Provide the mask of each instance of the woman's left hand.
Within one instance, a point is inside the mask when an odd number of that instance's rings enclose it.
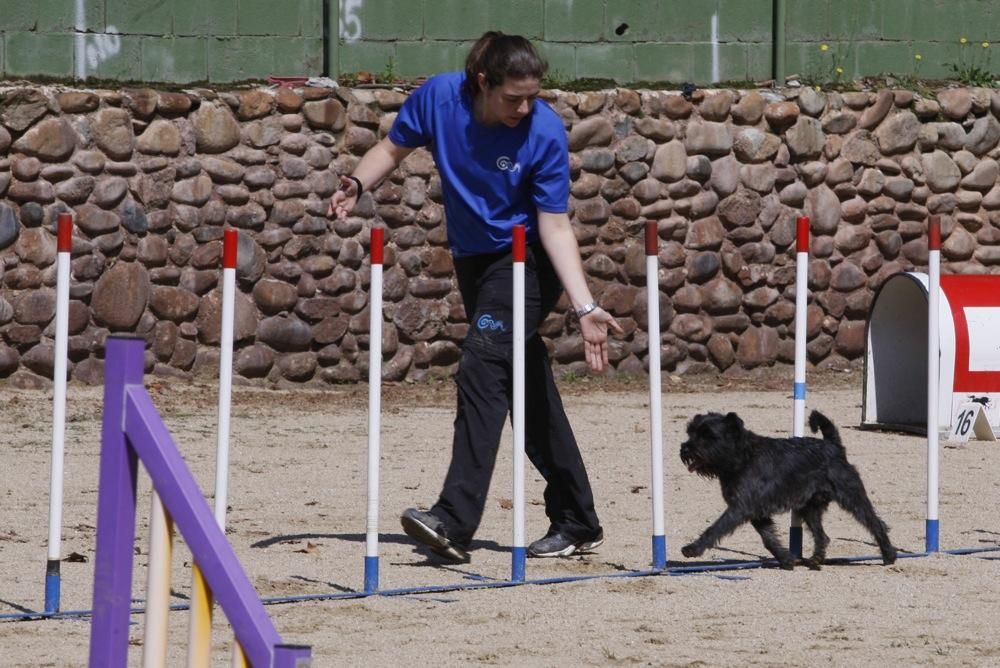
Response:
[[[580,318],[580,328],[584,340],[585,356],[586,361],[592,370],[600,372],[608,366],[608,330],[610,329],[619,334],[625,333],[615,318],[599,307]]]

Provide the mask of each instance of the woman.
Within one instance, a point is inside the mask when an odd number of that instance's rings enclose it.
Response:
[[[565,289],[578,316],[588,365],[597,372],[606,367],[608,328],[621,332],[619,324],[594,302],[586,283],[577,243],[567,212],[570,183],[566,134],[559,116],[536,96],[547,65],[526,38],[488,31],[471,48],[464,71],[433,76],[410,96],[401,109],[387,137],[369,151],[331,199],[331,212],[341,219],[349,214],[363,191],[372,189],[418,146],[430,146],[441,177],[449,243],[470,327],[456,377],[458,398],[451,464],[439,499],[429,511],[408,508],[400,518],[405,532],[452,562],[468,561],[467,549],[481,519],[503,427],[512,398],[512,228],[517,223],[526,225],[528,244],[525,266],[525,447],[527,455],[546,480],[545,505],[551,528],[527,548],[531,557],[564,556],[595,548],[604,541],[586,470],[555,385],[547,353],[537,329]]]

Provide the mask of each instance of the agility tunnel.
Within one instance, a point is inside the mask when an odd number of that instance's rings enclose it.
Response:
[[[867,322],[862,411],[862,427],[925,433],[927,425],[929,276],[925,273],[907,272],[891,276],[876,293]],[[952,418],[964,402],[980,403],[994,433],[1000,430],[1000,275],[943,275],[938,292],[939,378],[937,397],[938,431],[944,434],[952,429]]]

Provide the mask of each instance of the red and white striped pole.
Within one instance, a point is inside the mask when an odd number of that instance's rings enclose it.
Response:
[[[520,224],[513,227],[512,257],[513,261],[513,400],[512,415],[514,447],[513,452],[513,512],[512,581],[523,582],[525,578],[526,551],[525,540],[525,345],[525,283],[526,231],[525,226]]]
[[[646,221],[645,226],[645,239],[648,331],[648,357],[651,465],[651,485],[653,528],[652,535],[652,565],[654,569],[666,569],[666,544],[664,520],[662,405],[659,296],[658,267],[658,226],[656,221]]]
[[[364,592],[376,592],[379,586],[379,529],[380,419],[382,363],[382,324],[384,227],[372,227],[370,244],[371,268],[369,299],[369,371],[368,456],[367,499],[368,503],[366,545],[364,568]]]
[[[228,495],[229,438],[230,432],[235,289],[239,232],[232,228],[224,230],[222,262],[222,303],[220,343],[219,388],[214,516],[221,529],[225,529]],[[208,665],[211,653],[212,606],[212,596],[197,564],[193,564],[188,654],[188,665]],[[233,665],[240,665],[245,659],[241,648],[234,640]]]
[[[215,491],[215,517],[221,528],[225,528],[228,488],[229,442],[231,409],[235,290],[238,247],[238,230],[227,228],[224,232],[223,246],[222,305],[220,347],[218,423],[217,444],[217,461]]]
[[[793,397],[793,418],[792,437],[804,437],[805,419],[806,379],[807,312],[808,302],[808,279],[810,218],[803,216],[796,220],[796,271],[795,294],[795,351]],[[793,510],[791,517],[791,523],[789,537],[789,550],[795,558],[802,558],[802,518]]]
[[[72,214],[60,213],[57,220],[57,260],[56,321],[53,382],[54,386],[53,413],[53,428],[51,454],[50,493],[48,547],[45,584],[45,613],[59,612],[60,607],[61,577],[60,573],[63,488],[68,344],[69,293],[71,274],[71,258],[73,229]]]
[[[938,514],[939,476],[939,408],[938,404],[940,363],[939,307],[940,297],[940,254],[941,244],[940,215],[931,215],[928,222],[928,295],[927,374],[927,510],[925,548],[927,552],[939,552],[939,518]]]

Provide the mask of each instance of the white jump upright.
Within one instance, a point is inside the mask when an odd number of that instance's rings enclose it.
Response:
[[[656,221],[646,221],[645,228],[646,278],[647,290],[649,402],[650,418],[651,494],[653,523],[652,530],[652,568],[657,569],[666,569],[666,545],[664,515],[662,401],[660,339],[661,331],[659,305],[658,225]]]
[[[53,427],[51,453],[49,523],[44,610],[47,614],[58,612],[60,608],[61,576],[60,572],[64,466],[68,341],[69,297],[73,227],[72,214],[60,213],[57,220],[57,260],[56,321],[53,381],[54,386],[53,409]]]
[[[525,284],[524,265],[526,253],[526,231],[524,225],[514,225],[513,230],[512,258],[513,262],[513,406],[512,410],[513,434],[513,532],[511,581],[522,582],[525,578],[526,549],[525,540],[525,335]]]
[[[940,250],[941,246],[940,215],[931,215],[928,222],[928,285],[927,406],[927,510],[925,548],[927,552],[939,552],[939,518],[938,514],[939,472],[939,415],[938,404],[940,355],[939,305],[940,299]]]
[[[173,547],[173,523],[158,494],[154,489],[151,495],[150,538],[148,557],[146,603],[145,607],[142,661],[143,668],[158,668],[167,665],[168,635],[168,618],[170,610],[171,566]]]
[[[806,388],[806,362],[809,248],[810,218],[801,215],[796,222],[796,263],[794,340],[795,344],[793,397],[793,416],[792,437],[804,437]],[[789,549],[795,558],[802,557],[802,519],[794,510],[791,516],[791,523],[789,535]]]
[[[364,592],[376,592],[379,587],[379,533],[378,529],[379,513],[380,422],[382,363],[382,329],[384,228],[372,226],[370,247],[371,267],[369,298],[369,350],[368,389],[369,393],[368,420],[367,520],[366,547],[364,566]]]

